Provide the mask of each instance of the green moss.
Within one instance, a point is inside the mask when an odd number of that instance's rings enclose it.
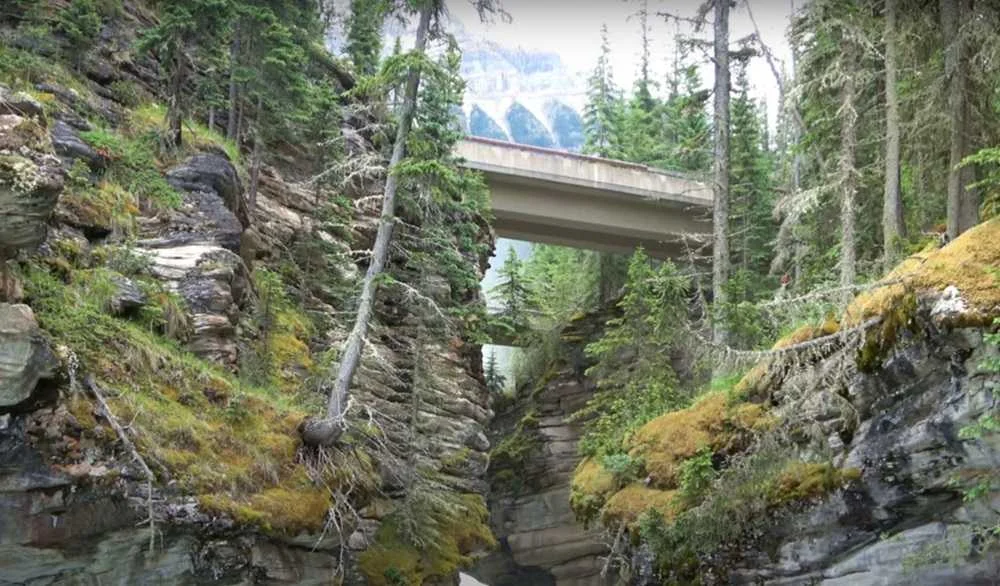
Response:
[[[117,183],[110,181],[101,181],[95,186],[71,186],[63,192],[60,198],[60,205],[68,209],[79,221],[82,225],[99,228],[128,237],[136,232],[136,218],[139,212],[138,202],[133,194]]]
[[[810,463],[799,461],[791,461],[786,466],[767,488],[767,493],[770,504],[778,506],[791,502],[820,497],[842,487],[846,484],[860,478],[860,470],[853,468],[838,468],[829,463]]]
[[[537,415],[534,411],[528,411],[518,422],[513,432],[502,439],[491,451],[489,455],[489,475],[495,490],[517,493],[523,486],[524,473],[528,461],[542,445],[537,433],[538,422]]]
[[[375,543],[359,556],[358,562],[360,570],[366,577],[370,586],[419,586],[430,579],[447,579],[474,561],[466,555],[471,551],[484,547],[495,547],[496,542],[487,524],[489,514],[481,496],[474,494],[465,494],[460,496],[457,513],[447,514],[430,522],[437,522],[439,529],[439,537],[435,542],[418,547],[407,541],[402,535],[397,518],[389,517],[384,520],[375,536]]]
[[[316,394],[283,391],[275,387],[254,387],[240,384],[230,373],[184,351],[173,341],[150,330],[148,325],[117,319],[107,314],[103,302],[106,292],[100,284],[108,275],[107,269],[84,271],[68,268],[69,282],[47,266],[32,264],[25,267],[25,292],[40,324],[58,346],[64,346],[75,352],[81,363],[81,370],[93,375],[107,391],[109,402],[118,419],[131,423],[139,450],[164,480],[169,477],[179,489],[196,496],[211,510],[231,514],[240,522],[258,524],[264,529],[282,533],[316,529],[322,525],[326,509],[326,489],[310,481],[295,456],[299,441],[296,427],[306,414],[320,410]],[[375,479],[372,463],[352,456],[337,464],[324,483],[334,490],[346,477]],[[104,427],[85,415],[79,418],[87,436]],[[83,415],[88,411],[77,399],[72,412]]]
[[[258,296],[255,312],[247,325],[257,332],[242,365],[243,375],[246,380],[261,384],[271,384],[292,392],[301,385],[302,380],[316,371],[317,365],[308,344],[314,330],[312,322],[287,295],[284,283],[278,273],[257,267],[252,276]]]

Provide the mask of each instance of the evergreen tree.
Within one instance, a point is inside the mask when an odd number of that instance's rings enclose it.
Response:
[[[527,323],[527,310],[531,294],[525,280],[523,263],[518,257],[515,250],[511,249],[498,273],[502,280],[500,284],[496,285],[491,292],[497,295],[503,306],[501,315],[510,321],[515,330],[522,329]]]
[[[230,0],[173,0],[159,2],[159,22],[144,32],[140,40],[140,49],[152,51],[158,55],[167,76],[167,106],[168,142],[174,147],[180,146],[182,141],[182,122],[187,111],[185,88],[190,77],[195,71],[196,51],[214,52],[225,37],[233,15],[233,7]]]
[[[647,5],[644,0],[638,13],[640,24],[641,37],[640,70],[632,95],[627,104],[622,125],[623,145],[622,158],[629,161],[660,167],[667,165],[667,149],[659,134],[662,122],[659,117],[661,107],[653,94],[656,85],[650,77],[649,68],[650,51],[649,44],[649,31]]]
[[[490,352],[487,361],[484,372],[485,383],[487,391],[491,394],[497,394],[504,391],[506,383],[506,377],[500,371],[497,362],[495,350]]]
[[[688,62],[686,49],[678,45],[678,54],[670,80],[670,93],[663,106],[661,137],[663,142],[669,150],[667,157],[667,167],[673,170],[695,172],[704,172],[708,170],[711,162],[711,128],[705,106],[708,95],[702,88],[696,65]]]
[[[94,0],[72,0],[68,7],[61,10],[56,17],[56,30],[62,33],[67,39],[70,56],[78,68],[86,53],[97,39],[101,30],[102,20]]]
[[[372,75],[377,71],[382,48],[381,29],[388,9],[387,0],[351,0],[350,15],[347,25],[347,53],[354,65],[355,71],[361,75]]]
[[[751,97],[746,62],[738,67],[732,110],[730,185],[730,236],[732,265],[736,271],[744,273],[751,282],[744,299],[749,300],[766,288],[765,280],[772,255],[770,244],[776,230],[772,219],[773,197],[773,163],[771,155],[766,149],[765,121],[762,109]]]
[[[646,254],[640,248],[633,255],[629,264],[625,292],[618,305],[622,315],[608,321],[604,334],[599,340],[587,346],[586,353],[596,362],[586,373],[597,381],[598,390],[586,406],[572,416],[576,421],[584,421],[585,434],[580,443],[581,452],[590,456],[606,456],[621,455],[624,439],[631,431],[664,412],[682,407],[690,398],[665,359],[683,340],[688,309],[687,304],[689,283],[669,261],[655,267]]]
[[[607,158],[622,158],[622,112],[621,95],[613,80],[610,61],[610,46],[608,40],[607,26],[603,24],[601,33],[602,39],[601,51],[597,64],[588,81],[587,100],[583,116],[584,139],[583,152],[589,154]]]

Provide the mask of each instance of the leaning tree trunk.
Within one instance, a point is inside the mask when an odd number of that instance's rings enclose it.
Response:
[[[886,98],[886,126],[885,181],[883,205],[883,255],[887,270],[892,267],[899,259],[904,228],[900,181],[900,124],[897,85],[898,48],[897,43],[897,0],[885,0],[885,70]]]
[[[841,102],[839,114],[841,125],[841,138],[839,168],[839,180],[841,195],[841,222],[842,226],[841,243],[840,284],[843,289],[842,302],[846,305],[853,297],[852,289],[856,280],[856,244],[855,221],[855,199],[857,187],[856,152],[857,146],[856,127],[857,119],[854,72],[855,66],[851,49],[845,47],[845,70],[841,90]]]
[[[714,151],[713,256],[713,302],[717,307],[724,303],[729,270],[728,218],[729,214],[729,133],[730,111],[729,22],[730,0],[715,0],[714,49],[715,73],[714,96]],[[724,344],[728,338],[725,326],[717,318],[713,328],[713,341],[717,344]]]
[[[420,71],[414,67],[408,72],[400,117],[383,195],[381,214],[376,239],[373,245],[370,263],[363,281],[355,322],[343,349],[335,383],[329,395],[325,419],[319,420],[307,420],[300,429],[304,442],[311,445],[330,445],[337,440],[344,427],[344,418],[352,380],[360,362],[372,314],[378,278],[383,271],[388,256],[395,219],[395,199],[398,181],[395,171],[404,157],[407,139],[415,112],[420,78]],[[430,22],[433,10],[433,2],[428,2],[421,8],[414,52],[421,54],[425,50]]]

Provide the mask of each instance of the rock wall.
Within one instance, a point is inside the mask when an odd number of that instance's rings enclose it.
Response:
[[[601,576],[608,545],[603,529],[596,527],[588,529],[578,523],[570,506],[570,482],[579,460],[577,445],[581,432],[580,424],[568,420],[593,396],[593,385],[583,374],[582,342],[590,341],[603,323],[605,316],[589,316],[574,323],[563,333],[565,356],[547,380],[521,390],[513,400],[497,407],[498,412],[490,427],[494,450],[489,474],[492,486],[490,501],[491,524],[500,542],[499,550],[480,562],[471,574],[493,586],[521,584],[567,586],[596,586],[613,583],[614,575]],[[514,460],[502,451],[520,448],[526,451]]]
[[[816,397],[816,423],[824,428],[831,456],[840,467],[860,469],[861,478],[817,503],[785,514],[777,520],[767,541],[772,555],[757,554],[733,574],[737,583],[860,585],[899,584],[994,584],[1000,577],[1000,552],[983,531],[997,523],[1000,497],[995,492],[987,499],[966,502],[957,484],[1000,466],[1000,437],[991,434],[976,442],[959,437],[959,430],[995,410],[994,389],[999,377],[981,368],[988,358],[997,356],[997,348],[984,343],[982,328],[962,328],[935,332],[913,342],[887,360],[875,373],[855,375],[841,397],[828,390]],[[788,388],[803,381],[786,381]]]
[[[336,222],[325,220],[328,204],[341,194],[354,201],[379,194],[379,181],[340,194],[309,181],[316,162],[299,149],[287,165],[281,152],[265,158],[256,201],[247,201],[247,173],[216,144],[192,143],[162,169],[151,159],[146,178],[169,186],[180,201],[165,207],[123,190],[113,192],[102,178],[119,156],[90,144],[86,134],[99,128],[113,133],[132,123],[129,108],[108,89],[112,81],[136,85],[144,98],[154,98],[158,77],[156,62],[130,54],[136,30],[150,21],[143,3],[126,1],[120,18],[106,24],[101,40],[76,73],[63,72],[52,54],[52,71],[73,87],[50,81],[34,84],[27,93],[10,91],[0,78],[0,402],[0,584],[296,584],[365,583],[355,561],[375,545],[384,518],[409,500],[412,488],[388,462],[378,462],[360,446],[343,450],[350,465],[336,468],[350,491],[343,498],[351,514],[332,520],[327,488],[304,473],[294,427],[308,409],[320,409],[327,389],[322,374],[350,327],[352,290],[365,265],[346,254],[370,245],[378,209],[348,201]],[[439,313],[481,306],[476,285],[450,283],[445,272],[413,268],[410,258],[420,247],[420,217],[407,217],[398,230],[390,270],[395,278],[420,289],[382,288],[376,310],[377,319],[355,387],[358,417],[381,427],[383,440],[396,446],[420,446],[406,462],[433,475],[442,490],[475,497],[486,493],[487,425],[492,416],[483,384],[479,348],[463,339],[462,327],[431,327],[436,320],[407,290],[433,301]],[[95,284],[108,300],[92,333],[85,326],[57,335],[39,329],[30,306],[45,287],[90,294],[86,280],[108,276]],[[268,269],[278,280],[286,313],[268,375],[269,395],[246,391],[243,379],[259,357],[263,292],[254,282],[255,269]],[[463,271],[481,276],[492,235],[483,218],[452,212],[449,225],[471,228],[474,247],[454,234],[448,244]],[[151,486],[89,392],[95,375],[124,385],[104,390],[158,479]],[[126,343],[106,338],[106,351],[91,349],[82,364],[73,338],[106,335],[108,322],[138,336]],[[226,472],[197,458],[230,449],[244,475],[211,487]],[[267,422],[256,440],[215,434],[231,422]],[[145,433],[174,417],[178,426],[153,439]],[[153,313],[156,321],[146,332],[133,327]],[[455,545],[464,554],[479,543],[469,539]],[[438,254],[443,245],[435,241],[419,253]],[[156,519],[152,545],[148,517]],[[61,303],[60,320],[73,311]],[[211,421],[197,418],[211,410]]]

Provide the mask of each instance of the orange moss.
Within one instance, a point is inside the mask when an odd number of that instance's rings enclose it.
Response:
[[[754,431],[770,425],[770,419],[762,406],[743,403],[732,404],[730,398],[726,393],[718,392],[706,396],[688,408],[663,415],[649,422],[637,431],[632,442],[631,456],[643,458],[646,469],[654,486],[667,489],[677,488],[679,466],[683,461],[696,455],[699,450],[708,446],[713,452],[737,451],[745,445]]]
[[[633,525],[645,511],[654,510],[661,514],[665,520],[670,521],[681,511],[681,505],[677,490],[661,490],[648,487],[640,483],[632,483],[616,493],[608,499],[602,513],[602,520],[609,526],[620,523]]]
[[[572,481],[572,488],[591,494],[605,494],[611,491],[615,488],[615,483],[612,474],[605,470],[601,464],[595,459],[591,457],[587,457],[580,462],[575,469]]]
[[[956,286],[970,311],[965,325],[982,325],[990,323],[993,317],[1000,314],[1000,290],[993,275],[988,271],[1000,268],[1000,217],[975,226],[944,247],[937,249],[930,247],[906,259],[898,265],[884,278],[883,282],[902,281],[896,284],[875,288],[859,295],[848,308],[843,322],[848,326],[859,324],[872,317],[884,315],[910,291],[942,291],[949,286]]]
[[[578,517],[586,522],[597,516],[604,504],[607,496],[615,490],[616,484],[613,475],[604,468],[599,461],[591,457],[586,457],[577,466],[571,481],[570,505]]]

